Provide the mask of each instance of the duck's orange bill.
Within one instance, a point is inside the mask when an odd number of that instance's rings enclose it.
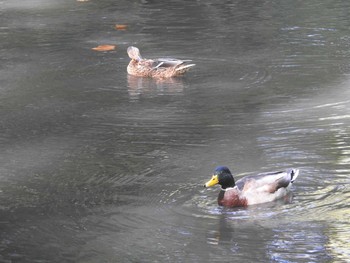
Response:
[[[207,182],[205,183],[204,187],[210,187],[215,185],[219,183],[218,175],[213,175],[211,179]]]

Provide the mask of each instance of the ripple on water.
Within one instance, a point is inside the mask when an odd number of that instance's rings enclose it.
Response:
[[[240,80],[246,82],[248,87],[253,86],[260,85],[269,81],[272,77],[270,73],[265,69],[255,69],[253,68],[250,72],[241,77]]]
[[[268,246],[268,249],[272,259],[279,262],[289,261],[287,259],[294,258],[292,260],[312,262],[324,261],[326,259],[331,259],[324,245],[323,244],[327,242],[327,237],[324,232],[324,227],[322,223],[316,222],[304,223],[304,227],[298,222],[289,221],[287,225],[282,225],[277,229],[273,229],[274,237]]]
[[[186,258],[186,254],[193,250],[207,253],[198,247],[213,246],[218,250],[214,253],[208,252],[208,257],[213,258],[217,257],[219,252],[221,256],[234,252],[238,258],[245,258],[244,248],[259,247],[264,243],[268,248],[265,256],[275,260],[289,260],[293,258],[313,261],[322,260],[329,257],[330,252],[335,255],[344,249],[335,245],[345,241],[344,234],[339,228],[346,218],[347,204],[340,199],[343,194],[350,195],[347,187],[321,187],[315,191],[315,185],[313,180],[321,181],[324,175],[320,170],[311,181],[311,170],[306,170],[299,178],[306,177],[305,183],[296,184],[293,188],[294,197],[291,202],[274,202],[246,208],[237,208],[231,209],[219,207],[216,202],[219,188],[205,189],[195,183],[172,183],[167,179],[157,177],[150,179],[137,179],[143,181],[142,186],[136,192],[131,188],[120,189],[123,195],[136,198],[133,202],[123,205],[109,205],[85,218],[84,227],[90,230],[84,239],[87,243],[84,249],[100,247],[113,247],[113,252],[124,256],[129,253],[128,244],[132,244],[140,250],[147,251],[151,257],[154,253],[164,260],[173,260]],[[136,260],[140,260],[139,256],[146,254],[137,252],[126,256]],[[327,228],[321,221],[331,222],[331,229]],[[259,236],[253,241],[254,231],[259,231]],[[327,206],[333,202],[343,203],[337,206]],[[132,180],[121,181],[125,184],[131,184]],[[88,255],[91,251],[83,251],[82,254]],[[165,250],[163,254],[159,255],[158,250]],[[336,217],[339,222],[333,222]]]
[[[208,88],[212,89],[212,87],[218,87],[218,83],[220,83],[220,88],[216,91],[220,92],[226,89],[232,90],[234,88],[241,88],[246,89],[260,87],[265,83],[269,82],[272,77],[271,73],[268,68],[258,66],[244,57],[240,58],[236,58],[234,62],[225,58],[221,59],[219,58],[215,59],[203,58],[196,58],[196,62],[204,64],[200,67],[204,68],[209,59],[211,67],[205,68],[197,74],[205,74],[206,81],[212,81],[212,83],[208,82],[200,89]],[[205,76],[198,75],[201,80]],[[227,63],[229,63],[231,67],[227,67]],[[208,76],[212,76],[212,78],[208,78]]]
[[[349,212],[346,221],[338,221],[334,220],[329,228],[328,228],[327,232],[328,238],[328,242],[326,243],[326,247],[329,252],[336,258],[343,261],[344,262],[348,262],[350,259],[350,252],[348,246],[349,243],[350,229],[348,222],[349,222]]]

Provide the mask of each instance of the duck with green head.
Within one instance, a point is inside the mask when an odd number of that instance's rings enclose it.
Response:
[[[241,207],[274,201],[282,198],[288,195],[292,184],[299,174],[299,169],[288,169],[284,171],[266,173],[248,176],[239,179],[236,183],[229,169],[225,166],[220,166],[216,168],[212,177],[204,186],[207,187],[211,187],[218,184],[221,185],[221,190],[218,197],[218,203],[220,206],[231,207]]]

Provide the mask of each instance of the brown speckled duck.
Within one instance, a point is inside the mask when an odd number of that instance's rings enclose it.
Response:
[[[235,181],[229,169],[224,166],[220,166],[215,169],[214,174],[211,179],[203,186],[210,187],[217,184],[221,185],[221,190],[218,197],[218,203],[220,206],[231,207],[240,207],[269,202],[283,198],[288,194],[291,186],[299,174],[299,169],[289,169],[285,171],[266,173],[244,177],[235,182]]]
[[[149,59],[145,59],[141,57],[139,49],[136,47],[131,46],[127,48],[127,52],[131,60],[127,68],[127,72],[131,75],[143,77],[162,78],[168,78],[184,74],[187,71],[192,67],[196,64],[186,64],[192,60],[181,60],[169,58]]]

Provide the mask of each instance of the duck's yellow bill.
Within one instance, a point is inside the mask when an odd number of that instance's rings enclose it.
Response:
[[[204,187],[210,187],[215,185],[219,183],[218,175],[213,175],[211,179],[207,182],[205,183]]]

